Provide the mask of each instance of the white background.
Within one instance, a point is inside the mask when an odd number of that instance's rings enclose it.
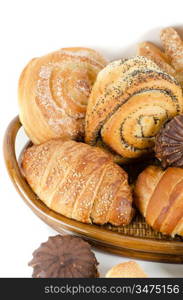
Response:
[[[17,95],[17,82],[21,71],[24,66],[32,57],[39,56],[62,47],[77,46],[91,47],[99,50],[110,59],[122,57],[135,51],[134,43],[139,40],[147,39],[152,40],[157,37],[159,29],[166,26],[183,23],[183,0],[149,1],[114,0],[110,1],[94,0],[70,0],[62,1],[52,0],[10,1],[1,1],[0,14],[0,95],[1,99],[0,120],[0,138],[2,142],[5,129],[12,118],[18,114]],[[42,242],[56,233],[36,217],[24,203],[15,190],[7,174],[3,160],[3,154],[0,153],[0,251],[0,277],[30,277],[32,270],[27,265],[33,251]],[[139,261],[150,277],[183,277],[183,266],[166,264],[154,263]],[[96,252],[97,258],[100,263],[100,271],[103,276],[107,269],[120,262],[129,260],[128,258]]]

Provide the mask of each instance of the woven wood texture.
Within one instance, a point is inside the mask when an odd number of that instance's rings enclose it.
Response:
[[[145,221],[144,217],[142,217],[137,211],[136,215],[133,220],[132,223],[125,227],[121,226],[116,227],[109,224],[102,226],[105,227],[107,229],[120,234],[134,237],[138,237],[150,239],[167,240],[183,241],[183,238],[178,236],[172,237],[164,235],[152,229]]]

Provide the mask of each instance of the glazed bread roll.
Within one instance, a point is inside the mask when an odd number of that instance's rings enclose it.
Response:
[[[106,153],[101,149],[70,140],[64,141],[60,139],[51,140],[42,144],[32,146],[25,151],[22,158],[22,167],[23,173],[32,189],[45,204],[53,210],[67,217],[86,223],[91,223],[104,224],[109,222],[114,225],[124,225],[129,224],[133,216],[132,199],[131,190],[128,184],[128,178],[126,172],[112,161],[112,156]]]
[[[146,57],[152,60],[153,61],[162,69],[173,76],[183,85],[183,42],[181,38],[174,28],[169,27],[162,30],[160,34],[160,38],[162,43],[163,49],[162,51],[160,48],[153,44],[149,42],[144,42],[139,44],[138,46],[137,55],[141,55]]]
[[[53,52],[47,55],[31,60],[23,71],[20,77],[18,90],[20,114],[20,119],[28,135],[33,143],[38,144],[53,138],[62,137],[62,138],[79,139],[83,138],[84,134],[84,123],[86,108],[91,89],[98,72],[106,65],[106,61],[102,56],[92,49],[79,48],[64,48],[58,51]]]
[[[171,76],[163,71],[154,63],[150,60],[144,57],[138,56],[134,58],[126,60],[119,60],[111,63],[100,72],[94,85],[88,103],[86,116],[85,135],[85,141],[91,145],[95,145],[100,138],[114,151],[123,157],[124,161],[140,157],[153,151],[154,143],[154,138],[164,122],[183,111],[183,104],[182,89],[176,80]]]
[[[179,235],[183,235],[183,169],[179,168],[169,168],[164,171],[159,167],[154,166],[148,166],[139,176],[137,180],[134,192],[135,192],[135,203],[146,220],[146,222],[156,230],[161,232],[165,234],[173,236],[177,234]]]
[[[105,277],[108,278],[144,278],[148,277],[146,273],[145,273],[137,262],[133,261],[128,261],[130,262],[125,262],[117,265],[111,268],[107,273]]]

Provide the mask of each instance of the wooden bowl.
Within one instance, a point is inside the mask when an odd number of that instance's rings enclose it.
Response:
[[[18,117],[16,117],[10,123],[5,134],[4,143],[4,155],[7,168],[11,179],[16,189],[27,205],[31,208],[33,212],[49,225],[61,234],[69,233],[73,233],[82,237],[90,242],[94,246],[106,251],[134,258],[152,261],[175,263],[183,263],[183,239],[180,237],[171,238],[161,234],[153,230],[148,226],[140,215],[137,215],[130,225],[123,227],[116,227],[109,225],[101,226],[84,224],[74,220],[65,217],[49,209],[34,193],[22,175],[20,170],[15,152],[15,145],[17,134],[21,126],[21,124]]]

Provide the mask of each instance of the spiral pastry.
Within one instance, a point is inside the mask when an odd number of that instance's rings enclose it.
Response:
[[[79,139],[83,137],[84,133],[84,123],[86,107],[92,86],[98,73],[106,64],[106,60],[94,50],[86,48],[64,48],[60,50],[49,54],[42,57],[31,60],[21,74],[19,82],[19,95],[20,119],[28,135],[34,144],[38,144],[52,138],[61,137],[73,139]]]
[[[88,144],[95,145],[100,138],[114,151],[119,154],[125,159],[132,159],[137,158],[152,151],[154,146],[154,138],[157,133],[164,122],[183,111],[183,106],[182,89],[176,80],[170,75],[164,72],[153,62],[145,57],[137,56],[137,57],[125,60],[119,60],[111,63],[99,73],[91,93],[88,104],[86,116],[85,139]]]

